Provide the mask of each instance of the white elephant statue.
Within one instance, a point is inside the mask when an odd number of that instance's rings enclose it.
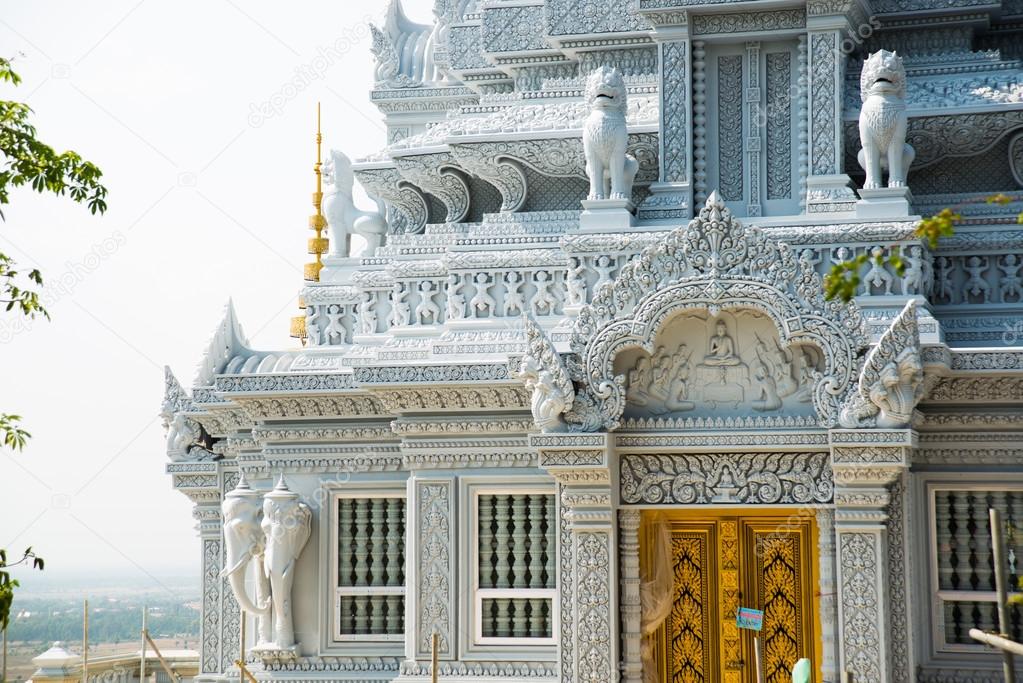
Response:
[[[225,548],[225,567],[219,576],[226,577],[237,603],[247,612],[259,616],[259,638],[261,643],[269,641],[269,620],[271,603],[268,584],[262,572],[265,538],[259,519],[262,495],[250,487],[243,475],[234,489],[225,495],[222,507]],[[257,566],[257,594],[255,600],[250,597],[245,585],[247,569],[254,560]]]
[[[269,580],[273,611],[274,633],[273,643],[276,650],[293,650],[296,646],[295,642],[292,609],[292,592],[296,562],[310,536],[312,514],[309,506],[299,500],[299,496],[288,488],[282,475],[274,489],[263,497],[263,518],[261,526],[266,538],[266,546],[263,561],[263,575]]]

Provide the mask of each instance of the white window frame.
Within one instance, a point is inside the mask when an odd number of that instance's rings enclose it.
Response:
[[[407,494],[402,481],[402,488],[385,490],[377,489],[349,489],[333,492],[330,501],[330,570],[333,604],[332,611],[331,638],[334,643],[387,643],[402,644],[405,640],[405,632],[409,626],[407,622],[407,609],[405,616],[406,622],[402,634],[341,634],[340,629],[340,606],[342,597],[367,595],[386,596],[401,595],[405,604],[408,576],[408,557],[405,558],[405,585],[380,587],[367,586],[347,587],[339,586],[338,567],[338,540],[339,500],[363,498],[384,499],[399,498],[406,501],[405,518],[405,540],[403,551],[407,551],[408,523]]]
[[[554,588],[546,589],[483,589],[479,587],[479,515],[478,504],[480,495],[549,495],[555,498],[556,509],[557,492],[555,485],[521,484],[480,484],[469,485],[467,494],[468,498],[469,542],[471,607],[472,613],[472,639],[470,645],[482,648],[494,646],[520,647],[525,646],[557,646],[560,629],[560,613],[558,597],[559,566],[558,531],[556,526],[553,534],[555,541]],[[536,599],[549,599],[551,611],[551,638],[518,637],[484,637],[482,633],[483,617],[483,600],[495,598]]]
[[[928,520],[928,536],[927,540],[928,562],[930,567],[929,588],[932,630],[931,635],[932,652],[936,655],[947,654],[980,654],[988,652],[982,643],[970,644],[947,643],[945,637],[944,603],[961,601],[997,603],[997,594],[993,591],[980,591],[946,590],[940,589],[938,561],[936,503],[936,493],[943,491],[1007,491],[1023,493],[1023,483],[1019,484],[1009,483],[996,476],[983,481],[973,477],[964,479],[962,474],[955,474],[950,478],[934,479],[927,481],[925,489],[927,498]]]

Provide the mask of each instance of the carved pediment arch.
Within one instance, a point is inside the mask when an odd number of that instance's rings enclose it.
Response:
[[[705,321],[744,312],[767,319],[778,338],[772,342],[781,353],[807,346],[815,348],[820,357],[807,374],[812,378],[809,399],[820,426],[835,426],[845,396],[855,383],[859,351],[865,344],[865,327],[856,304],[825,300],[821,281],[810,261],[798,259],[787,244],[775,240],[758,228],[744,226],[732,216],[716,192],[711,195],[697,217],[648,248],[623,268],[613,283],[607,284],[595,293],[592,303],[581,310],[572,333],[571,348],[577,359],[571,369],[584,400],[592,400],[605,430],[618,428],[626,407],[626,375],[614,367],[619,355],[634,348],[651,355],[657,353],[658,333],[677,316],[702,313]],[[718,363],[712,358],[700,367],[713,367]],[[721,365],[741,361],[721,360]]]

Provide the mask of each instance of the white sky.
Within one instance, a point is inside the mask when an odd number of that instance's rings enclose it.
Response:
[[[15,192],[0,228],[0,250],[45,274],[52,322],[38,321],[26,330],[11,315],[0,315],[0,412],[20,413],[33,437],[23,454],[0,450],[0,546],[19,551],[30,544],[46,559],[48,577],[125,575],[154,582],[171,573],[198,573],[199,549],[189,500],[174,491],[165,472],[164,435],[158,416],[163,390],[163,365],[168,363],[186,386],[227,299],[232,296],[249,340],[258,348],[291,347],[287,332],[301,282],[313,177],[315,102],[323,102],[325,147],[337,147],[357,158],[384,145],[382,117],[368,101],[372,64],[367,20],[380,16],[385,0],[286,3],[264,0],[137,0],[85,3],[68,0],[5,2],[0,17],[0,51],[15,60],[24,84],[0,95],[30,103],[41,139],[59,149],[72,148],[101,167],[110,195],[107,215],[93,218],[84,207],[25,189]],[[432,0],[405,0],[407,14],[418,21],[429,21]],[[276,110],[265,121],[254,121],[259,103],[277,100]]]

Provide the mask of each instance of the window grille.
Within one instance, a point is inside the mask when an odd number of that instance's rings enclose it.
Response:
[[[554,627],[553,601],[556,585],[556,516],[554,495],[547,493],[496,493],[477,496],[478,543],[477,610],[477,635],[482,639],[496,639],[513,643],[519,639],[552,639]]]
[[[404,632],[405,557],[405,498],[396,496],[376,497],[338,497],[337,505],[337,637],[352,640],[401,640]]]
[[[932,504],[934,527],[933,565],[940,627],[936,631],[938,649],[955,650],[983,648],[969,636],[969,629],[997,630],[997,610],[988,508],[1000,510],[1006,528],[1001,531],[1006,538],[1008,586],[1013,590],[1018,586],[1019,575],[1018,560],[1023,552],[1023,490],[987,488],[979,489],[934,490]],[[1010,609],[1010,637],[1019,641],[1023,636],[1023,610],[1013,605]]]

